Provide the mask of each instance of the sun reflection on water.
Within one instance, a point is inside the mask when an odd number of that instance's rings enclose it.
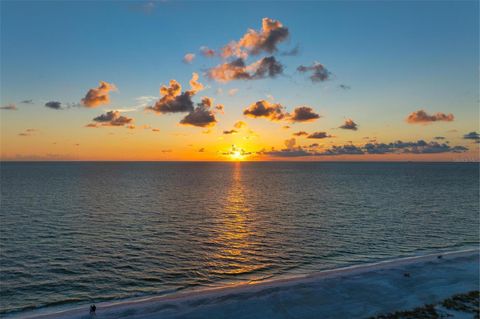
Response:
[[[248,281],[261,279],[263,277],[257,272],[269,267],[270,263],[258,257],[259,242],[258,241],[260,230],[255,227],[255,212],[250,209],[248,205],[248,198],[245,184],[242,180],[242,163],[237,162],[233,164],[232,177],[230,187],[228,191],[225,203],[224,212],[219,218],[221,229],[214,241],[217,248],[213,254],[210,265],[218,275],[224,276],[231,276],[233,281]]]

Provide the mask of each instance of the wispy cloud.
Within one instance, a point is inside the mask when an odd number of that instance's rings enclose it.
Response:
[[[0,109],[3,110],[7,110],[14,111],[18,110],[18,109],[15,104],[8,104],[4,106],[1,106]]]

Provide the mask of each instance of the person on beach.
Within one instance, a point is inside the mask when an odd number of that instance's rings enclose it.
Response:
[[[90,314],[91,316],[95,316],[96,314],[96,308],[95,304],[94,304],[90,306]]]

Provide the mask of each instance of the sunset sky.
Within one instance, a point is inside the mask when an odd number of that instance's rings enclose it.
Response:
[[[474,1],[264,2],[191,2],[167,1],[138,2],[42,1],[1,1],[1,160],[282,160],[333,161],[339,160],[395,161],[479,161],[479,32],[479,2]]]

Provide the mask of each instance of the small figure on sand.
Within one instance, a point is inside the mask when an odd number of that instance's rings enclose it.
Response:
[[[96,316],[96,308],[95,304],[94,304],[90,306],[90,315],[94,316],[95,314]]]

